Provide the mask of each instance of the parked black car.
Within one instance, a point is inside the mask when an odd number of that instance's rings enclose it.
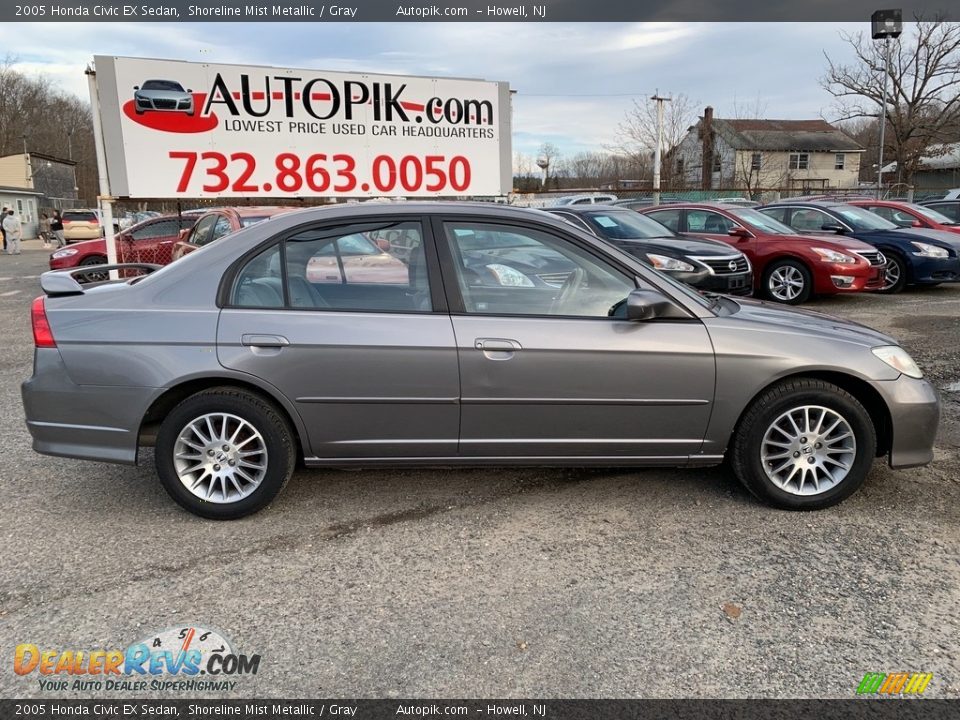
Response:
[[[594,206],[550,208],[549,212],[629,253],[677,279],[699,289],[729,294],[748,295],[752,294],[752,269],[746,256],[725,243],[678,235],[659,223],[632,210],[620,206]]]
[[[935,285],[945,282],[960,282],[960,241],[953,233],[917,228],[903,229],[874,213],[859,207],[828,200],[783,200],[757,209],[803,234],[818,234],[833,233],[853,237],[877,247],[887,259],[884,284],[880,292],[897,293],[907,285]]]

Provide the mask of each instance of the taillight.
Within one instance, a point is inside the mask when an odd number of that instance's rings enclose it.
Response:
[[[55,348],[56,344],[45,311],[45,296],[35,298],[32,304],[31,311],[32,326],[35,345],[38,348]]]

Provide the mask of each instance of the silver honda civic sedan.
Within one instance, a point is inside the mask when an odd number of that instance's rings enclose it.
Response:
[[[163,268],[137,278],[80,286],[65,270],[45,274],[31,313],[36,346],[33,375],[21,388],[34,450],[50,455],[135,464],[140,446],[153,445],[158,478],[175,501],[200,517],[236,519],[264,508],[278,494],[301,458],[308,467],[384,466],[710,466],[725,460],[752,494],[779,509],[819,509],[841,502],[863,483],[875,457],[886,456],[894,469],[929,464],[939,415],[938,395],[896,340],[861,325],[820,314],[739,298],[700,294],[562,220],[534,210],[462,202],[342,205],[292,212],[225,237]]]

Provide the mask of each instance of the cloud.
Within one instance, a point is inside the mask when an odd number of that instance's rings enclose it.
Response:
[[[758,96],[768,117],[815,118],[831,104],[831,97],[817,85],[825,65],[823,53],[846,60],[851,57],[838,32],[865,30],[868,23],[838,25],[827,23],[367,23],[326,25],[317,23],[111,23],[107,35],[98,24],[18,23],[5,48],[26,72],[43,74],[67,92],[88,97],[84,69],[94,54],[130,55],[216,63],[258,64],[344,71],[471,77],[509,81],[517,93],[514,99],[514,149],[532,153],[542,141],[554,142],[567,156],[582,150],[601,150],[615,142],[616,130],[634,98],[642,102],[656,91],[669,95],[684,93],[705,105],[713,105],[718,117],[734,115],[736,106],[753,106]]]

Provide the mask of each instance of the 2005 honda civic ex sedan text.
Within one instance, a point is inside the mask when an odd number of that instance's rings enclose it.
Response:
[[[346,204],[289,213],[223,238],[148,276],[81,287],[64,271],[45,273],[33,308],[34,374],[21,388],[34,449],[44,454],[135,464],[140,446],[155,443],[155,462],[162,485],[179,505],[205,518],[239,518],[267,506],[291,475],[300,454],[308,466],[444,465],[708,466],[728,457],[737,476],[755,496],[781,509],[818,509],[838,503],[861,486],[875,457],[886,454],[895,469],[930,463],[939,413],[938,397],[908,354],[893,339],[863,326],[823,315],[743,299],[699,294],[591,235],[540,211],[461,203]]]

